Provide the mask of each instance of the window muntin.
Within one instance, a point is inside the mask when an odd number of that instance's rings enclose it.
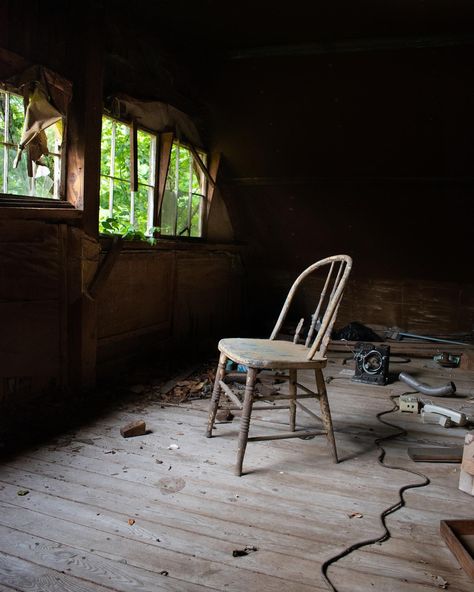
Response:
[[[133,231],[149,236],[153,233],[153,217],[156,189],[157,136],[141,129],[137,129],[137,152],[136,156],[137,178],[137,191],[132,190],[132,166],[136,165],[131,161],[131,135],[133,131],[131,126],[104,115],[102,125],[100,198],[100,208],[99,219],[101,230],[112,230],[121,234]]]
[[[205,207],[206,185],[206,178],[191,149],[178,141],[174,141],[172,147],[161,213],[160,223],[161,235],[176,236],[198,237],[202,236],[202,223]],[[203,164],[207,165],[207,155],[200,151],[196,151]]]
[[[38,163],[31,162],[31,176],[28,175],[28,147],[19,162],[17,168],[13,168],[13,164],[21,137],[25,114],[23,97],[15,93],[0,89],[0,193],[34,197],[60,199],[62,124],[58,123],[50,126],[44,131],[45,139],[48,149],[48,154],[42,156]]]

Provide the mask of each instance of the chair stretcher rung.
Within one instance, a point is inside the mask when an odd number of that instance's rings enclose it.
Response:
[[[309,409],[298,401],[297,399],[296,401],[296,405],[303,411],[321,423],[323,423],[322,419],[316,414]]]
[[[281,394],[277,395],[259,395],[255,397],[254,396],[254,401],[260,401],[267,400],[271,401],[286,400],[292,399],[292,397],[288,394]],[[299,399],[304,398],[314,398],[314,394],[311,395],[307,394],[300,394],[296,397]]]
[[[301,389],[309,395],[314,397],[318,397],[319,395],[305,386],[300,383],[299,384],[297,381],[296,386]],[[302,398],[302,395],[298,395],[299,398]]]
[[[228,385],[226,384],[221,380],[219,384],[222,389],[227,397],[232,401],[237,408],[242,409],[242,404],[238,398],[232,391]]]
[[[288,405],[262,405],[260,406],[253,406],[252,410],[254,411],[261,410],[269,411],[273,410],[282,409],[288,409],[291,407]],[[242,407],[225,407],[225,409],[227,409],[235,411],[242,411]]]
[[[313,431],[301,430],[294,432],[285,432],[280,434],[264,436],[257,436],[249,437],[247,441],[255,441],[274,440],[278,439],[299,438],[303,437],[312,436],[326,435],[328,433],[325,431]]]

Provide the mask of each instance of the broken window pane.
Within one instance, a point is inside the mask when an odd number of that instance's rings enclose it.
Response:
[[[23,97],[0,89],[0,147],[1,157],[0,192],[6,194],[59,199],[61,171],[61,149],[63,125],[61,121],[51,125],[38,134],[34,139],[35,142],[42,135],[46,153],[35,158],[36,162],[31,162],[30,170],[31,178],[28,173],[29,146],[25,148],[18,161],[15,169],[13,165],[17,156],[18,146],[21,139],[25,116]]]
[[[179,236],[187,236],[198,237],[202,235],[201,227],[202,207],[205,191],[205,178],[198,163],[190,149],[179,142],[175,142],[172,148],[166,184],[166,188],[161,215],[161,233]],[[202,162],[206,163],[206,154],[198,152]]]
[[[22,158],[18,164],[17,168],[13,168],[13,164],[15,160],[17,150],[14,148],[8,148],[7,151],[8,165],[5,171],[5,177],[6,184],[5,193],[28,196],[30,193],[30,178],[28,177],[27,166],[27,158]]]

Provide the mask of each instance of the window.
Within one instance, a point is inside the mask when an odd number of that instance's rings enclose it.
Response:
[[[156,187],[157,153],[157,136],[141,129],[136,129],[136,143],[134,139],[135,131],[132,126],[104,115],[102,125],[100,202],[100,212],[99,219],[101,231],[118,233],[127,236],[135,232],[147,236],[153,234],[153,221]]]
[[[99,226],[102,233],[119,234],[130,239],[155,235],[185,237],[202,237],[207,182],[203,169],[206,165],[207,157],[205,153],[176,141],[169,143],[165,160],[169,160],[160,213],[157,209],[160,198],[158,186],[158,172],[160,166],[159,141],[158,135],[108,116],[104,116],[102,123],[100,201]]]
[[[61,150],[63,127],[61,120],[49,126],[35,136],[35,145],[41,144],[43,154],[35,161],[29,158],[29,150],[33,147],[33,143],[28,145],[15,168],[14,163],[21,137],[25,118],[24,102],[23,97],[15,93],[0,89],[0,193],[45,198],[60,199],[61,165]]]
[[[202,236],[202,224],[205,204],[206,186],[206,179],[195,153],[206,167],[207,161],[206,153],[194,151],[179,142],[173,142],[160,220],[161,235],[197,237]]]

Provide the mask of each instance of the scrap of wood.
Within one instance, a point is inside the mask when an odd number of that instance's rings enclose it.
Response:
[[[462,469],[467,473],[474,476],[474,431],[466,434],[465,438],[465,442],[463,451],[462,462]]]
[[[416,447],[408,448],[407,452],[411,459],[416,462],[432,462],[455,463],[461,463],[463,451],[463,446],[451,446],[449,447]]]
[[[464,492],[474,497],[474,476],[465,471],[461,468],[460,472],[459,485],[459,489]]]
[[[125,438],[139,436],[146,434],[146,426],[145,421],[141,420],[136,420],[138,421],[131,422],[120,428],[121,435]]]
[[[463,539],[474,535],[474,520],[442,520],[440,523],[440,534],[445,541],[448,547],[455,556],[462,568],[470,577],[474,579],[474,550],[463,543]]]
[[[462,354],[459,368],[462,370],[474,370],[474,349],[469,349],[471,350],[466,350],[462,352]]]

